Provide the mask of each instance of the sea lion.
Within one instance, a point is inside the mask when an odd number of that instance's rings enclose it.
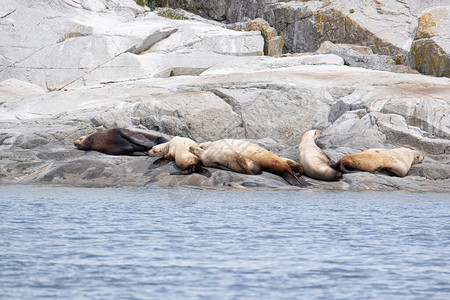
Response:
[[[164,156],[156,161],[149,167],[151,168],[158,167],[167,163],[173,160],[175,160],[176,165],[182,169],[182,170],[178,172],[173,172],[169,174],[174,175],[186,175],[195,172],[205,176],[210,177],[211,173],[207,170],[202,167],[200,163],[200,158],[189,151],[189,147],[198,147],[197,143],[191,139],[184,137],[177,137],[179,136],[173,138],[169,141],[165,143],[154,146],[151,150],[147,151],[149,156]]]
[[[258,164],[251,160],[245,157],[241,154],[237,152],[231,147],[226,143],[218,141],[217,143],[205,150],[199,147],[190,147],[190,151],[194,154],[199,157],[203,165],[207,167],[213,167],[221,169],[227,168],[228,169],[236,172],[245,174],[256,175],[261,173],[261,168]]]
[[[355,170],[370,172],[374,172],[378,171],[385,174],[393,176],[404,177],[408,172],[412,164],[421,163],[425,157],[418,152],[407,148],[398,148],[396,149],[370,149],[357,153],[348,155],[340,159],[340,160],[332,166],[344,173]]]
[[[168,140],[161,136],[157,136],[144,132],[126,129],[124,128],[115,128],[113,129],[109,129],[96,132],[89,135],[80,137],[78,140],[74,141],[74,145],[81,150],[93,150],[112,155],[147,155],[147,152],[155,145],[167,142]]]
[[[299,160],[302,167],[305,175],[311,178],[327,181],[334,181],[338,180],[342,177],[342,173],[334,169],[329,165],[330,159],[315,143],[319,135],[320,131],[317,129],[313,130],[310,130],[304,133],[299,144]]]
[[[225,144],[232,148],[236,152],[251,160],[260,166],[262,171],[266,171],[283,177],[286,181],[292,185],[299,186],[305,186],[309,184],[301,178],[297,177],[289,165],[280,157],[272,152],[252,143],[243,140],[231,139],[224,139],[213,142],[208,142],[200,144],[201,149],[207,150],[212,147],[220,147],[220,145]]]
[[[282,159],[289,165],[294,173],[299,177],[303,175],[304,173],[303,168],[301,164],[293,160],[287,158],[281,157],[280,158]]]

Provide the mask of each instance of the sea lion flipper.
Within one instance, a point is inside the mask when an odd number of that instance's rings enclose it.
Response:
[[[149,166],[149,169],[154,169],[162,166],[165,165],[171,161],[173,160],[167,157],[162,157],[152,162],[154,163]]]
[[[194,171],[199,174],[204,176],[208,178],[212,176],[211,172],[208,170],[199,165],[198,165],[194,167]]]
[[[230,171],[230,169],[220,164],[216,163],[211,163],[213,164],[208,165],[208,167],[216,168],[221,170]]]
[[[291,172],[287,171],[283,171],[281,175],[288,183],[292,185],[301,187],[310,186],[311,184],[307,182],[302,178],[300,178],[294,175]]]
[[[337,162],[330,160],[332,161],[328,161],[330,162],[328,163],[330,167],[337,171],[340,171],[340,165],[341,163],[339,161]]]
[[[199,164],[192,166],[184,170],[179,171],[170,173],[170,175],[188,175],[193,173],[197,173],[206,177],[211,177],[212,175],[209,170],[208,170],[204,168]]]
[[[383,175],[391,176],[404,177],[404,175],[399,172],[395,172],[395,170],[390,168],[385,168],[381,167],[383,168],[379,168],[376,172]]]
[[[197,146],[190,146],[189,149],[190,152],[195,155],[199,157],[199,158],[203,157],[203,156],[206,151],[201,148]]]
[[[345,167],[343,162],[339,161],[338,162],[330,164],[330,167],[334,169],[336,171],[342,175],[342,174],[346,173],[350,173],[353,171],[351,170],[350,170]]]
[[[130,154],[133,156],[148,156],[148,152],[136,151],[138,152],[134,152]]]
[[[157,144],[156,141],[150,139],[145,136],[145,133],[127,130],[120,127],[119,131],[120,135],[124,138],[131,143],[151,149],[153,146]],[[154,139],[156,138],[155,136]]]
[[[190,168],[184,170],[173,172],[171,172],[170,175],[188,175],[193,173],[192,169]]]

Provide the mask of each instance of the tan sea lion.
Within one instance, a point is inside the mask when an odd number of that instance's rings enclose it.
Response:
[[[220,145],[225,144],[232,148],[232,149],[246,158],[251,160],[260,166],[262,171],[266,171],[283,177],[290,185],[303,186],[310,185],[301,178],[297,177],[289,165],[280,157],[272,152],[252,143],[246,141],[234,139],[224,139],[213,142],[208,142],[200,144],[201,149],[207,150],[212,147],[220,147]]]
[[[378,171],[385,174],[403,177],[407,174],[410,169],[412,164],[416,164],[422,162],[424,158],[419,152],[406,148],[398,148],[396,149],[371,149],[363,151],[362,152],[348,155],[340,159],[334,166],[337,169],[344,173],[355,170],[370,172],[374,172]]]
[[[304,174],[309,177],[320,180],[329,181],[334,181],[338,180],[342,177],[342,173],[334,169],[329,165],[330,159],[315,143],[319,135],[320,131],[317,129],[315,130],[310,130],[303,134],[299,146],[299,159],[300,163],[303,168]]]
[[[157,136],[144,132],[126,129],[124,128],[115,128],[113,129],[109,129],[96,132],[89,135],[80,137],[78,140],[74,141],[74,145],[81,150],[93,150],[112,155],[147,155],[147,152],[155,145],[167,142],[168,140],[161,136]]]
[[[175,160],[176,165],[182,169],[182,171],[170,173],[172,175],[186,175],[195,172],[205,176],[210,177],[211,173],[207,170],[202,167],[200,163],[200,158],[189,151],[189,147],[198,147],[197,143],[191,139],[184,137],[174,137],[169,141],[165,143],[154,146],[148,153],[149,156],[164,156],[156,161],[149,167],[151,168],[158,167],[171,161]]]
[[[205,150],[199,147],[190,147],[190,151],[194,154],[199,157],[203,165],[207,167],[212,167],[221,169],[226,168],[233,171],[240,173],[254,175],[261,173],[261,168],[258,164],[251,160],[245,157],[241,154],[237,152],[231,147],[226,143],[218,141],[217,143]]]

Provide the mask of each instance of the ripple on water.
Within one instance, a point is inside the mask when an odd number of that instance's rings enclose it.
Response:
[[[82,188],[1,186],[0,204],[0,294],[7,299],[72,298],[287,298],[328,299],[348,298],[363,299],[405,298],[428,299],[446,299],[450,291],[450,217],[450,202],[448,194],[424,193],[368,193],[254,190],[246,191],[211,189],[111,188]]]

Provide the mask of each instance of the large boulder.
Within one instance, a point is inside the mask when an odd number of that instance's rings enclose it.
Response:
[[[412,65],[422,73],[437,76],[443,76],[450,77],[450,6],[438,7],[431,8],[422,14],[411,49],[411,53],[413,57]]]
[[[258,18],[253,20],[245,22],[240,22],[234,23],[229,25],[228,28],[236,30],[245,31],[260,31],[264,39],[264,54],[270,56],[281,56],[283,52],[284,41],[282,37],[277,35],[276,31],[273,27],[269,26],[268,22],[260,18]]]

